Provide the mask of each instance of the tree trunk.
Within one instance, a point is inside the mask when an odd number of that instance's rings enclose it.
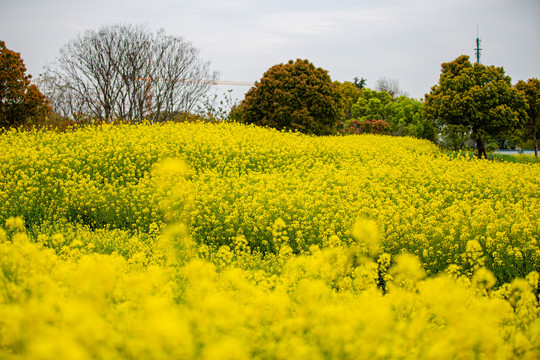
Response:
[[[478,153],[478,159],[482,159],[482,155],[484,155],[487,160],[487,154],[483,143],[480,137],[478,137],[477,139],[476,137],[476,142]]]
[[[533,134],[534,143],[535,151],[535,157],[538,157],[538,144],[537,140],[536,131],[534,131]]]

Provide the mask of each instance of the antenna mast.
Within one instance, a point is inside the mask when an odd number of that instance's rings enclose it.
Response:
[[[482,49],[480,47],[480,42],[481,42],[479,37],[478,24],[477,26],[477,31],[476,46],[475,51],[477,61],[476,59],[476,61],[479,65],[480,63],[480,54]]]

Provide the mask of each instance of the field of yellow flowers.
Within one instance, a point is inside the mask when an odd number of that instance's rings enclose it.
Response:
[[[0,359],[536,359],[540,357],[540,309],[538,304],[540,259],[540,166],[536,164],[499,163],[445,155],[433,144],[421,140],[370,135],[337,137],[314,137],[237,124],[176,123],[85,127],[65,133],[43,131],[9,132],[0,135]]]

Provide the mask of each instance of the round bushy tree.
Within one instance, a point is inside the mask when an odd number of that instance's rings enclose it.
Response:
[[[336,133],[337,123],[340,119],[341,111],[341,96],[338,86],[333,83],[326,70],[315,67],[310,61],[298,59],[284,64],[279,64],[270,68],[263,76],[247,93],[241,104],[241,120],[245,123],[271,127],[279,129],[296,130],[306,134],[325,135]]]
[[[490,138],[511,134],[521,127],[526,117],[527,102],[524,96],[512,86],[510,77],[505,75],[503,67],[487,66],[477,63],[471,64],[468,56],[462,55],[451,62],[442,64],[442,68],[439,83],[432,87],[431,92],[426,95],[424,110],[427,117],[434,120],[437,126],[444,131],[445,126],[458,127],[467,130],[476,142],[478,151],[478,158],[487,157],[485,146],[486,141]]]
[[[537,134],[540,129],[540,80],[536,78],[532,78],[527,81],[520,80],[515,86],[517,90],[522,92],[526,99],[528,105],[527,112],[528,117],[526,119],[524,126],[525,136],[532,136],[534,144],[535,156],[538,156],[538,138]]]
[[[46,98],[38,89],[35,85],[31,84],[31,75],[26,75],[26,68],[20,54],[11,50],[6,47],[5,42],[0,41],[0,129],[20,126],[29,124],[33,121],[38,122],[50,113],[51,109]]]

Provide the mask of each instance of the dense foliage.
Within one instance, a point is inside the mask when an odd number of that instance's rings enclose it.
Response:
[[[443,63],[439,83],[433,87],[427,96],[424,109],[427,117],[434,121],[442,132],[447,125],[455,129],[459,127],[464,128],[471,136],[475,140],[479,158],[486,156],[485,142],[491,138],[508,136],[521,128],[525,120],[527,107],[525,99],[512,85],[510,77],[505,75],[503,67],[487,66],[477,63],[471,64],[468,56],[462,55],[451,62]]]
[[[31,84],[31,75],[26,75],[26,68],[21,58],[20,54],[8,49],[3,41],[0,41],[0,130],[3,128],[15,127],[28,124],[37,118],[43,118],[50,113],[51,110],[45,97],[38,89],[35,85]]]
[[[391,115],[392,96],[385,91],[377,91],[366,88],[362,90],[361,95],[355,104],[352,105],[352,117],[359,120],[374,120],[372,119],[384,120],[388,122]]]
[[[429,141],[371,135],[336,137],[313,137],[244,125],[187,123],[183,124],[90,127],[67,133],[10,131],[0,137],[0,193],[0,264],[0,358],[72,359],[77,358],[151,358],[206,359],[226,358],[365,359],[539,358],[540,352],[540,325],[538,297],[540,258],[540,188],[538,164],[517,164],[480,161],[465,157],[450,158]]]
[[[342,111],[341,104],[341,94],[337,85],[333,83],[326,70],[315,67],[309,60],[298,60],[276,65],[267,70],[261,79],[247,93],[240,106],[242,122],[249,124],[254,124],[279,129],[296,130],[307,134],[324,135],[337,133],[337,124],[340,119]]]
[[[365,123],[369,127],[370,123],[376,120],[383,121],[388,124],[388,133],[397,136],[409,136],[436,141],[436,132],[433,122],[425,117],[423,113],[424,102],[411,98],[404,95],[394,98],[386,91],[378,91],[364,88],[357,99],[351,106],[351,118],[361,123]],[[351,134],[351,121],[347,121],[346,126]],[[357,127],[353,121],[353,128]],[[385,132],[373,132],[376,133],[387,133]]]
[[[350,82],[346,81],[344,82],[334,81],[334,84],[338,87],[341,94],[341,102],[342,114],[343,120],[347,120],[352,118],[352,107],[358,100],[361,95],[361,89],[358,87],[362,84],[357,84]],[[357,81],[357,78],[354,79]]]
[[[527,118],[524,125],[524,134],[526,138],[532,138],[534,144],[535,156],[538,156],[538,134],[540,130],[540,79],[533,78],[526,81],[521,80],[516,83],[515,88],[523,93],[527,101],[528,108],[527,109]]]

